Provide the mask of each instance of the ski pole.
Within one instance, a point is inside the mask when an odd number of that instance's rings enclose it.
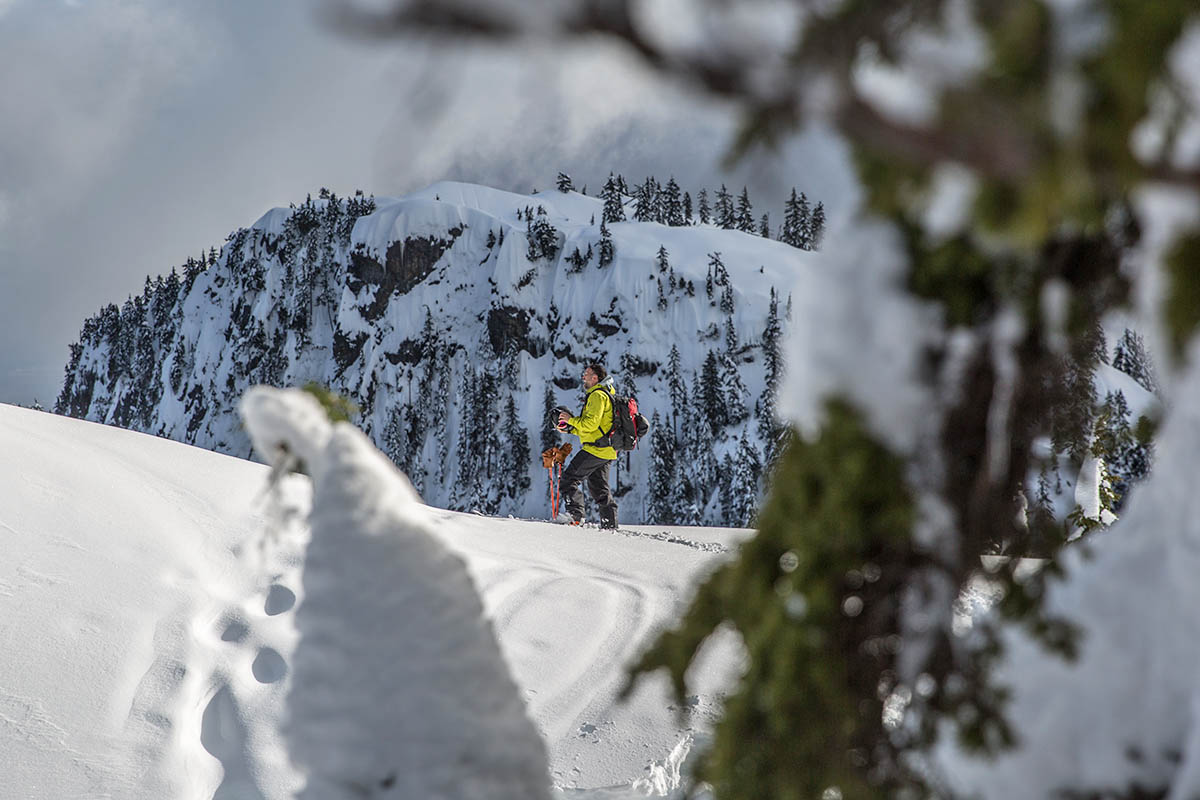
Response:
[[[553,480],[555,488],[555,495],[553,513],[553,518],[557,519],[558,513],[558,509],[561,499],[561,491],[560,487],[562,466],[561,463],[556,463],[555,468],[555,476]]]

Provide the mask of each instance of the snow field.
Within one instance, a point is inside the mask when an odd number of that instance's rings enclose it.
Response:
[[[0,405],[0,535],[7,557],[0,567],[0,640],[8,646],[0,674],[0,759],[7,765],[4,792],[12,797],[282,798],[316,790],[305,748],[355,734],[324,725],[306,745],[296,720],[297,691],[319,673],[328,680],[306,698],[308,714],[321,701],[338,712],[362,703],[380,709],[372,758],[385,760],[415,742],[462,738],[506,752],[489,721],[500,708],[516,709],[533,722],[549,758],[543,790],[569,797],[665,796],[679,788],[680,768],[717,713],[720,689],[737,672],[736,642],[716,643],[685,710],[672,709],[664,680],[645,678],[625,703],[616,703],[627,661],[680,612],[694,580],[733,548],[744,531],[645,527],[612,532],[409,507],[409,533],[379,528],[373,551],[314,516],[314,530],[326,532],[326,555],[373,554],[366,569],[339,583],[331,567],[313,568],[308,513],[312,497],[307,477],[284,478],[276,495],[267,492],[268,468],[142,434]],[[427,535],[439,569],[467,565],[455,585],[478,586],[487,619],[464,625],[472,636],[495,635],[513,696],[497,701],[467,687],[440,693],[461,704],[457,725],[445,725],[420,702],[416,679],[463,669],[466,640],[449,635],[450,619],[415,613],[449,584],[397,541]],[[346,629],[350,665],[325,651],[319,635],[340,635]],[[397,502],[390,464],[377,465],[384,506]],[[404,593],[417,580],[422,592]]]

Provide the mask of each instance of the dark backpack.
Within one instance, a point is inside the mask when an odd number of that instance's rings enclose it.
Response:
[[[599,447],[610,446],[619,451],[630,451],[636,448],[639,440],[648,433],[649,425],[645,417],[638,412],[638,405],[635,398],[616,395],[604,388],[600,388],[610,399],[613,415],[613,424],[610,431],[591,444]]]

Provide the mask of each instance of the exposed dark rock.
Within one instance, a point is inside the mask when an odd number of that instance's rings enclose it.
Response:
[[[351,263],[348,272],[348,278],[347,283],[352,292],[357,294],[365,284],[376,285],[381,284],[385,277],[385,267],[373,258],[360,251],[355,251],[350,254]]]
[[[622,372],[626,373],[625,377],[633,376],[638,377],[647,376],[656,374],[659,367],[659,363],[655,361],[643,359],[632,355],[627,354],[621,358],[621,366]]]
[[[365,333],[359,333],[349,337],[339,329],[335,334],[333,341],[333,354],[338,367],[339,374],[357,360],[369,336]]]
[[[571,390],[580,388],[580,379],[571,375],[558,375],[553,378],[553,383],[559,388],[565,390]]]
[[[356,294],[365,286],[376,286],[376,293],[371,303],[359,309],[367,321],[374,322],[382,317],[393,294],[405,295],[432,273],[437,262],[462,232],[462,228],[456,226],[448,231],[448,239],[433,237],[409,237],[402,242],[398,240],[389,245],[383,264],[364,253],[352,252],[347,286]]]
[[[422,357],[423,349],[421,341],[416,339],[405,339],[398,347],[396,352],[384,354],[390,363],[394,365],[401,363],[410,365],[414,365],[420,362]]]
[[[613,335],[621,331],[621,322],[619,318],[614,315],[608,314],[604,315],[606,319],[602,320],[593,313],[589,316],[587,324],[606,337]]]
[[[511,306],[502,306],[490,308],[487,318],[488,335],[495,355],[501,355],[510,351],[529,350],[530,315],[527,310]]]

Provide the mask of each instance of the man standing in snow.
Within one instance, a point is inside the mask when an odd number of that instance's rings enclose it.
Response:
[[[586,479],[589,492],[599,508],[602,528],[616,528],[617,506],[609,486],[609,464],[617,458],[616,450],[608,444],[613,422],[612,395],[616,387],[602,365],[592,363],[586,366],[581,376],[586,393],[583,412],[577,417],[560,410],[558,427],[579,437],[582,448],[562,473],[559,490],[574,525],[581,525],[583,514],[583,496],[579,484]]]

